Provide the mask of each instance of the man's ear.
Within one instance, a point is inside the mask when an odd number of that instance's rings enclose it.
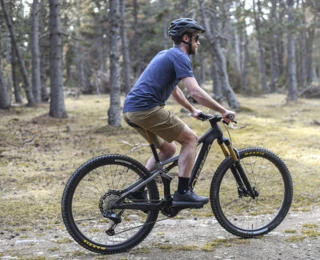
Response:
[[[182,38],[184,41],[189,41],[189,36],[186,34],[184,34]]]

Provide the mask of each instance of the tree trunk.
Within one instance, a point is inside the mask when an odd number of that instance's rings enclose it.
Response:
[[[86,94],[91,94],[92,90],[88,89],[85,83],[85,75],[83,51],[80,44],[79,45],[79,41],[76,41],[75,44],[75,52],[76,70],[76,75],[77,87],[76,85],[77,90],[79,93],[82,92]]]
[[[0,63],[0,109],[8,109],[10,106],[9,98],[8,94],[7,87],[4,77],[2,69],[1,62]]]
[[[0,57],[0,109],[8,109],[10,106],[9,98],[8,93],[7,86],[4,77],[2,69],[1,55]],[[1,30],[0,31],[0,53],[2,53],[1,48]],[[1,25],[0,28],[1,29]]]
[[[310,83],[312,82],[313,78],[313,46],[315,31],[315,26],[311,25],[310,28],[307,29],[306,42],[306,54],[307,52],[306,59],[306,66],[307,82]]]
[[[124,89],[125,93],[128,93],[131,89],[132,84],[131,83],[131,71],[130,56],[128,43],[126,26],[125,7],[125,0],[120,0],[121,20],[121,35],[122,45],[123,65],[123,69]]]
[[[212,52],[212,66],[211,66],[213,85],[213,92],[215,100],[216,100],[221,103],[223,99],[222,89],[222,85],[221,78],[220,80],[218,69],[219,71],[217,60],[215,53]]]
[[[7,65],[12,64],[12,47],[10,34],[8,30],[6,30],[5,45],[6,45],[5,49],[6,55],[6,63]],[[7,70],[6,76],[7,82],[6,80],[7,85],[7,89],[8,93],[9,102],[11,105],[12,97],[11,93],[13,92],[12,89],[13,84],[12,83],[12,72],[11,70]],[[1,30],[1,25],[0,27],[0,32]]]
[[[138,0],[133,0],[133,15],[134,21],[133,26],[134,36],[132,41],[133,51],[132,55],[133,59],[132,65],[133,69],[134,78],[136,79],[139,77],[143,70],[143,64],[140,52],[141,46],[141,29],[139,26],[139,21],[138,17],[139,13],[139,7]]]
[[[31,44],[32,54],[32,88],[34,100],[37,103],[41,102],[41,88],[40,67],[40,61],[39,40],[39,36],[38,38],[39,32],[39,0],[33,0],[32,9],[32,31],[31,35],[32,41],[31,39],[32,45]]]
[[[256,12],[255,3],[256,0],[253,0],[253,10],[254,14],[255,26],[257,34],[258,47],[259,51],[259,71],[260,79],[262,90],[266,93],[268,90],[266,81],[265,64],[265,55],[261,37],[260,19],[261,11],[260,0],[258,0],[258,13]]]
[[[288,45],[287,50],[288,48],[288,59],[287,63],[288,75],[287,79],[288,85],[288,91],[287,100],[290,101],[297,101],[298,99],[298,95],[296,78],[295,47],[295,42],[293,34],[294,23],[293,10],[294,0],[287,0],[288,16],[288,22],[289,26],[288,31],[288,37],[287,41]]]
[[[118,127],[121,126],[121,112],[120,91],[120,81],[119,52],[118,40],[119,34],[119,28],[120,20],[119,5],[118,0],[110,0],[110,106],[108,112],[108,123],[109,125]]]
[[[33,106],[35,105],[34,98],[32,94],[32,90],[29,78],[28,77],[26,68],[20,52],[19,47],[17,43],[16,37],[11,20],[11,18],[8,13],[5,5],[4,0],[0,0],[6,23],[12,39],[12,43],[14,47],[16,54],[17,57],[20,64],[21,74],[22,74],[25,86],[25,90],[28,103],[28,106]]]
[[[45,33],[45,28],[47,24],[47,22],[45,23],[43,22],[48,20],[48,18],[46,8],[42,8],[39,13],[39,20],[42,21],[39,25],[40,40],[39,40],[40,60],[40,69],[41,89],[41,101],[46,103],[49,99],[49,95],[47,89],[46,81],[47,77],[46,72],[46,65],[45,52],[47,44],[47,37],[44,37]]]
[[[220,43],[220,39],[216,36],[219,32],[217,31],[218,25],[218,20],[214,11],[212,17],[213,18],[212,22],[213,26],[214,34],[212,34],[206,14],[203,0],[198,0],[205,30],[206,30],[206,36],[211,46],[212,50],[215,54],[217,59],[217,66],[219,70],[219,75],[222,85],[223,93],[227,100],[229,107],[235,109],[240,108],[240,104],[237,99],[233,90],[230,86],[229,82],[229,78],[227,72],[226,60],[221,47]]]
[[[246,24],[244,20],[243,40],[243,47],[242,45],[243,53],[242,67],[241,84],[241,89],[243,93],[248,94],[248,85],[247,81],[248,69],[249,53],[248,48],[248,37],[246,29]]]
[[[273,93],[276,91],[276,82],[278,81],[280,74],[278,63],[277,42],[277,33],[276,33],[278,25],[277,17],[276,16],[277,0],[272,0],[272,4],[270,17],[272,28],[271,26],[272,33],[271,38],[272,36],[271,43],[272,43],[271,50],[271,77],[270,88],[270,92]]]
[[[17,65],[15,49],[14,49],[13,45],[11,45],[12,55],[11,65],[12,81],[13,86],[14,90],[14,92],[15,102],[20,104],[22,103],[22,99],[20,94],[21,90],[17,80],[17,73],[16,69]]]
[[[284,34],[285,28],[284,30],[279,26],[276,31],[277,37],[276,35],[277,47],[277,54],[278,60],[279,76],[280,76],[285,73],[285,68],[284,61],[285,51]],[[285,24],[284,23],[283,21],[285,18],[286,14],[284,9],[280,9],[282,10],[279,10],[278,20],[278,24],[281,25]]]
[[[56,118],[66,118],[67,114],[65,109],[63,88],[62,67],[62,45],[61,41],[60,20],[60,5],[59,0],[49,0],[50,14],[50,69],[50,91],[51,89],[50,98],[50,107],[49,116]]]
[[[236,12],[237,16],[238,30],[237,34],[238,36],[238,64],[241,80],[241,92],[245,94],[248,94],[247,78],[248,70],[249,53],[248,50],[248,38],[246,26],[245,13],[245,1],[247,0],[238,0],[237,2],[237,6],[238,12]]]

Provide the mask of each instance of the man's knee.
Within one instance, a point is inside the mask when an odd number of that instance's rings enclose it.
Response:
[[[167,158],[169,158],[173,156],[176,152],[176,146],[174,142],[169,143],[165,141],[161,146],[159,149],[163,154],[165,154]]]
[[[198,142],[198,137],[190,128],[186,126],[180,134],[177,139],[177,141],[181,144],[197,144]]]

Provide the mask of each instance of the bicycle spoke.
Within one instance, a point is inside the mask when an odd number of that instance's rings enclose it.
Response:
[[[254,199],[241,190],[239,191],[233,174],[230,168],[232,164],[231,159],[224,162],[217,170],[217,175],[214,179],[211,189],[211,194],[218,197],[211,197],[213,210],[217,218],[221,225],[234,234],[246,237],[266,233],[279,224],[287,213],[291,203],[292,197],[292,187],[290,175],[285,166],[278,157],[264,149],[258,148],[247,148],[252,152],[244,156],[245,152],[242,152],[241,165],[249,181],[252,188],[256,191],[257,195]],[[291,194],[285,191],[287,189],[291,190]]]
[[[95,251],[100,248],[106,247],[110,250],[124,250],[142,241],[151,230],[158,216],[158,211],[149,211],[145,213],[141,210],[135,209],[112,209],[113,204],[119,200],[124,189],[132,187],[140,180],[146,179],[142,173],[141,166],[131,158],[123,156],[110,156],[106,155],[89,161],[82,166],[74,173],[74,177],[69,180],[64,193],[62,207],[64,220],[67,228],[76,241],[88,249]],[[144,202],[159,200],[159,194],[154,181],[147,183],[144,195]],[[127,198],[122,202],[133,202]]]

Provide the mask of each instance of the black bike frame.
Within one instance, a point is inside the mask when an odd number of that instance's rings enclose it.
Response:
[[[193,189],[196,183],[213,143],[216,139],[225,157],[230,156],[234,159],[235,165],[231,167],[232,172],[238,185],[242,191],[248,190],[248,195],[250,195],[254,198],[255,196],[250,184],[240,164],[237,150],[233,148],[229,139],[224,137],[221,129],[218,124],[221,120],[221,116],[211,116],[213,117],[207,118],[211,125],[210,129],[198,139],[198,145],[202,145],[199,151],[190,177],[189,186]],[[160,175],[164,185],[164,196],[166,200],[172,199],[170,185],[172,177],[167,174],[171,169],[178,165],[179,154],[162,162],[160,161],[155,147],[149,135],[149,131],[146,131],[151,150],[154,157],[157,169],[151,172],[151,176],[144,180],[140,179],[123,190],[122,196],[115,204],[117,209],[121,208],[144,209],[160,208],[162,203],[142,203],[118,204],[132,192],[136,191],[143,187],[148,183]],[[163,167],[169,164],[171,164],[165,168]]]

